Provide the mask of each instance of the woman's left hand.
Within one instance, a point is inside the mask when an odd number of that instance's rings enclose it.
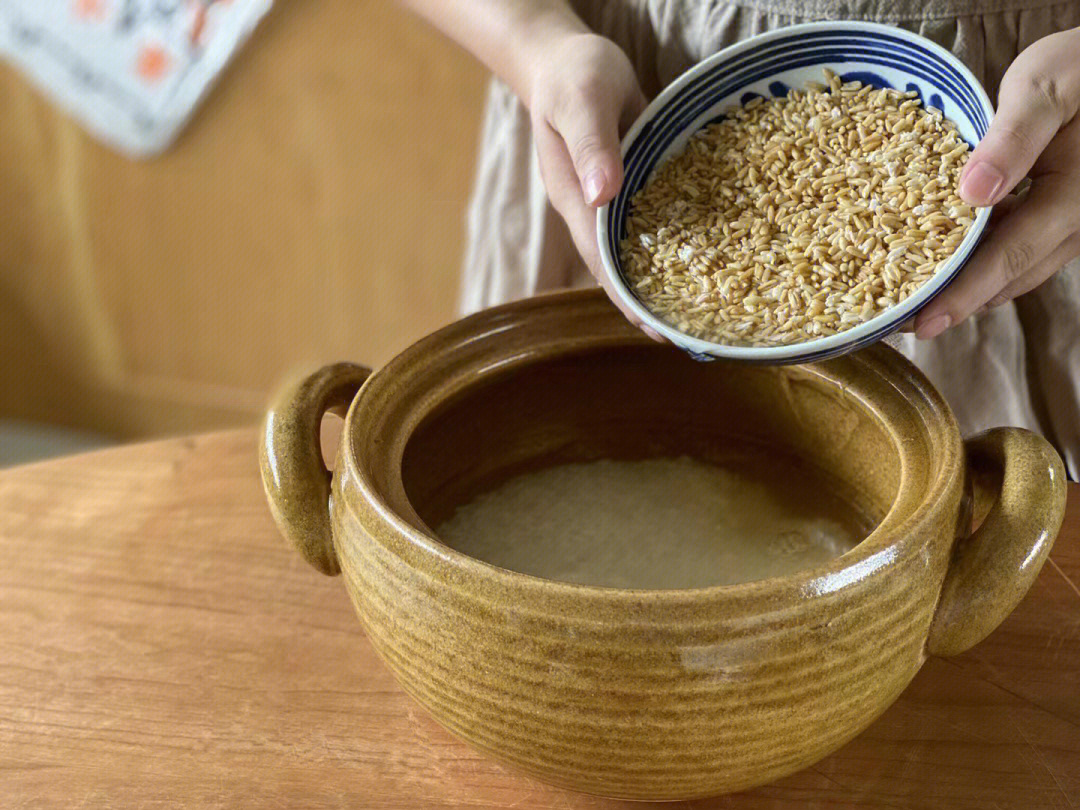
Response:
[[[1017,57],[1001,81],[998,110],[988,131],[974,151],[960,178],[960,196],[972,205],[985,206],[1005,201],[997,222],[956,280],[924,309],[914,321],[918,338],[933,338],[977,312],[1000,305],[1039,286],[1080,253],[1080,79],[1080,28],[1049,35],[1031,45]],[[1016,198],[1009,194],[1029,173],[1032,182],[1026,194]]]

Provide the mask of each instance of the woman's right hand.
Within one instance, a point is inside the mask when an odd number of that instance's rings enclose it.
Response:
[[[593,274],[626,316],[655,340],[663,339],[643,324],[613,296],[601,270],[596,227],[596,209],[613,199],[624,181],[620,137],[644,109],[646,101],[628,57],[613,41],[595,34],[575,33],[560,38],[535,59],[527,99],[543,178],[551,202],[567,224],[578,251]]]
[[[616,300],[600,269],[595,209],[612,200],[623,182],[620,137],[647,105],[628,56],[613,41],[592,33],[567,0],[401,0],[477,56],[514,91],[530,111],[543,179],[553,205],[568,225],[573,240],[589,269],[630,321],[641,327],[638,318]],[[653,339],[661,339],[653,330],[642,327]]]

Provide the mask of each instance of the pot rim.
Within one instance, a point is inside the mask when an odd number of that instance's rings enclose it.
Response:
[[[942,507],[964,465],[960,432],[952,411],[926,377],[900,353],[882,344],[827,362],[859,362],[878,369],[896,368],[903,376],[889,380],[893,388],[905,386],[922,397],[931,417],[940,421],[939,432],[947,441],[933,446],[940,463],[917,501],[916,483],[904,472],[912,460],[903,441],[894,441],[901,470],[900,484],[890,507],[867,536],[847,552],[815,566],[787,574],[739,583],[675,589],[640,589],[581,584],[552,580],[508,569],[471,556],[442,542],[411,507],[401,475],[401,453],[390,482],[408,511],[403,516],[358,461],[358,445],[371,416],[377,415],[383,403],[394,401],[393,389],[417,395],[416,388],[401,384],[420,357],[425,367],[438,367],[440,356],[474,350],[485,341],[519,327],[549,308],[611,306],[606,296],[598,289],[552,292],[486,309],[452,323],[412,344],[370,375],[349,408],[344,424],[335,476],[335,490],[343,477],[355,485],[365,512],[385,522],[421,558],[450,567],[464,575],[489,579],[503,588],[604,601],[682,604],[726,598],[759,598],[768,593],[794,590],[811,595],[832,593],[888,570],[896,559],[917,553],[935,539],[933,531],[920,531]],[[624,321],[626,328],[604,343],[589,337],[564,336],[536,346],[534,352],[512,354],[483,368],[485,372],[503,371],[553,356],[538,351],[557,343],[562,353],[635,343],[651,346],[650,340]],[[403,434],[400,448],[404,448],[428,408]],[[372,541],[401,557],[377,532],[367,532]],[[843,396],[854,396],[856,386],[843,386]],[[934,430],[930,419],[918,419],[928,432]],[[478,375],[463,386],[462,391],[481,381]],[[901,514],[904,501],[915,504]],[[610,311],[622,322],[622,317],[612,305]],[[380,437],[379,445],[389,444],[386,436]],[[356,501],[345,507],[356,511]]]

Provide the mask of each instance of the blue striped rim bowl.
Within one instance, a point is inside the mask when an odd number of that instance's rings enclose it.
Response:
[[[621,273],[618,244],[625,235],[625,221],[631,197],[645,185],[655,169],[669,157],[682,151],[692,135],[732,107],[757,97],[781,96],[809,81],[821,81],[825,67],[837,73],[842,80],[917,92],[924,105],[939,108],[957,127],[961,136],[973,147],[986,132],[993,114],[993,106],[977,78],[951,53],[923,37],[890,26],[852,21],[800,24],[753,37],[721,51],[688,70],[656,97],[630,129],[623,142],[624,183],[618,195],[598,212],[598,240],[607,289],[648,326],[699,360],[720,358],[748,362],[780,364],[809,362],[859,349],[899,329],[957,275],[976,247],[989,219],[990,208],[979,209],[972,227],[953,255],[941,264],[931,279],[909,298],[866,322],[840,333],[795,344],[768,346],[725,345],[688,336],[651,313],[631,289]]]

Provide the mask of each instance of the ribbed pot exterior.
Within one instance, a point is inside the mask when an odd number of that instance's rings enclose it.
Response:
[[[710,596],[683,599],[628,595],[583,597],[566,588],[542,595],[463,570],[451,563],[432,563],[422,570],[390,537],[372,538],[366,516],[339,505],[337,550],[344,580],[370,640],[405,689],[445,727],[476,746],[547,781],[595,794],[640,799],[667,799],[714,795],[766,782],[808,766],[858,734],[894,700],[917,672],[946,564],[947,544],[870,560],[853,582],[837,577],[777,591],[765,588],[731,599],[719,588]],[[938,515],[928,517],[927,533],[940,532],[945,508],[957,506],[959,487]]]
[[[964,478],[960,438],[951,414],[921,376],[900,379],[911,367],[888,348],[826,363],[821,372],[838,401],[862,397],[887,425],[906,469],[890,513],[856,551],[802,575],[698,590],[642,591],[593,588],[545,581],[478,562],[441,545],[413,510],[402,483],[402,458],[411,433],[434,408],[511,362],[521,365],[557,353],[644,340],[597,295],[582,294],[548,302],[527,302],[450,327],[410,349],[370,379],[349,412],[331,498],[334,549],[346,586],[369,638],[404,688],[445,727],[478,748],[549,782],[594,794],[637,799],[682,799],[720,794],[767,782],[810,765],[855,736],[893,702],[919,669],[960,519]],[[834,420],[826,409],[822,424],[845,422],[842,407]],[[865,459],[868,475],[883,460]],[[840,441],[826,438],[822,453]]]

